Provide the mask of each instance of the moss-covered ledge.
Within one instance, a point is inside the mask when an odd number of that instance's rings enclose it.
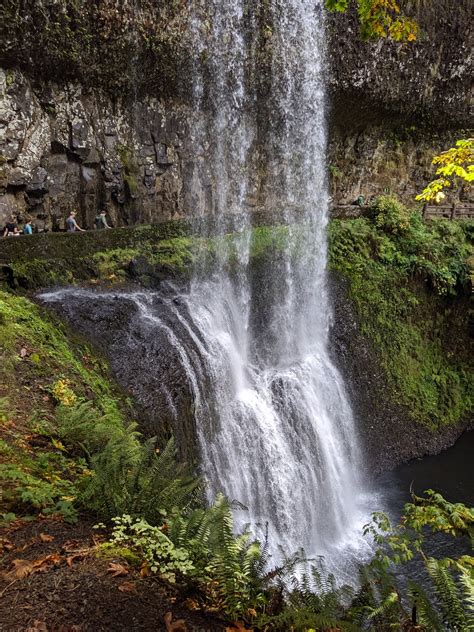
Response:
[[[361,345],[366,348],[360,365],[367,365],[374,388],[369,388],[360,412],[361,416],[373,416],[374,408],[380,411],[378,424],[388,426],[386,404],[388,400],[404,409],[404,414],[414,422],[434,431],[447,426],[465,428],[472,419],[474,374],[472,370],[472,340],[470,329],[472,298],[472,265],[474,223],[440,220],[424,223],[419,214],[408,210],[393,198],[381,196],[367,218],[331,222],[329,233],[329,262],[336,286],[331,294],[340,296],[338,305],[343,306],[336,318],[339,329],[339,337],[347,348],[347,357],[352,365]],[[386,396],[380,397],[380,380],[374,383],[375,365],[380,365],[384,376]],[[357,381],[362,368],[353,366],[350,372]],[[352,326],[349,318],[342,317],[351,310],[357,322]],[[360,383],[354,391],[362,391]]]
[[[58,259],[76,259],[90,257],[99,252],[114,249],[133,249],[144,243],[151,243],[188,235],[192,233],[192,227],[190,222],[183,220],[175,220],[151,226],[147,225],[131,227],[126,227],[100,231],[90,231],[83,233],[40,233],[29,236],[21,236],[17,238],[4,239],[0,241],[0,263],[23,262],[35,259],[45,260]]]
[[[164,280],[169,279],[186,283],[197,266],[203,274],[214,261],[222,259],[222,263],[231,267],[238,258],[236,247],[242,234],[236,230],[235,217],[215,225],[207,219],[200,222],[193,220],[177,220],[150,226],[141,226],[83,233],[47,233],[8,239],[0,241],[0,281],[14,290],[34,290],[85,282],[114,284],[133,281],[149,287],[156,287]],[[280,252],[288,247],[288,227],[274,222],[270,225],[265,225],[269,218],[263,215],[255,218],[250,235],[250,256],[255,259],[268,256],[270,252]]]
[[[33,290],[59,285],[66,285],[87,281],[121,282],[130,277],[148,277],[159,274],[160,278],[184,275],[189,268],[192,257],[191,250],[190,223],[182,221],[172,221],[152,226],[143,226],[82,233],[50,233],[6,239],[0,242],[0,259],[1,279],[12,289],[26,289]],[[145,257],[149,267],[145,267],[140,257]],[[136,269],[129,265],[136,260]]]

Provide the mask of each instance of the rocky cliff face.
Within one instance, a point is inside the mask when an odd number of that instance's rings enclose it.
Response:
[[[0,185],[0,225],[12,212],[20,216],[32,215],[38,227],[59,225],[70,210],[78,209],[80,222],[91,227],[98,207],[106,206],[114,225],[126,225],[205,213],[212,209],[213,182],[206,169],[206,153],[197,156],[192,144],[195,115],[189,101],[189,79],[193,62],[184,6],[173,8],[165,16],[144,0],[137,11],[126,1],[121,13],[108,13],[109,0],[97,7],[86,0],[80,13],[69,0],[61,0],[62,12],[49,0],[27,3],[22,12],[10,9],[5,23],[10,26],[3,55],[4,70],[0,74],[0,147],[2,154]],[[334,203],[348,203],[361,194],[368,196],[390,190],[409,200],[430,176],[431,154],[447,146],[469,126],[471,100],[467,87],[472,66],[469,0],[438,0],[417,6],[422,34],[418,43],[401,45],[385,41],[367,43],[361,42],[354,13],[328,17],[328,79],[331,112],[329,169]],[[271,30],[266,30],[265,2],[252,10],[262,27],[261,49],[262,71],[259,80],[260,107],[265,110],[266,61],[271,54]],[[258,206],[258,193],[249,203]]]
[[[32,215],[40,219],[39,226],[59,224],[70,210],[78,209],[81,223],[91,227],[98,208],[106,206],[114,225],[126,225],[182,216],[186,207],[199,209],[199,203],[193,196],[193,179],[186,170],[192,158],[186,147],[190,116],[182,107],[165,108],[157,99],[149,98],[142,102],[127,106],[113,103],[112,99],[99,91],[91,91],[77,84],[62,86],[55,84],[34,88],[30,80],[22,73],[11,70],[0,74],[3,133],[2,199],[0,203],[0,223],[12,212]]]
[[[472,78],[472,7],[469,0],[434,0],[402,3],[403,9],[416,18],[421,30],[418,41],[411,44],[399,44],[385,40],[360,42],[355,12],[331,16],[329,21],[330,39],[329,52],[330,70],[328,78],[331,101],[330,170],[332,193],[335,202],[351,202],[361,193],[366,197],[384,192],[394,192],[406,202],[413,203],[413,198],[432,176],[431,157],[436,153],[451,146],[454,140],[465,136],[473,121]]]
[[[423,424],[414,422],[408,407],[394,401],[393,391],[389,385],[386,371],[382,365],[376,344],[363,333],[361,324],[349,295],[347,283],[333,271],[330,275],[330,284],[334,313],[334,317],[330,333],[331,349],[335,361],[344,377],[358,425],[368,469],[377,474],[408,460],[438,453],[452,445],[466,429],[472,429],[474,420],[467,418],[455,424],[443,424],[434,430]],[[470,343],[467,323],[469,319],[469,297],[457,297],[455,308],[451,307],[453,329],[460,340],[468,347]],[[423,298],[423,287],[420,283],[420,299],[428,314],[430,310],[429,301]],[[443,309],[441,301],[437,308]],[[444,335],[441,330],[438,335]]]

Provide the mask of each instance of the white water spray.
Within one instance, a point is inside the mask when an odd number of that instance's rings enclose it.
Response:
[[[249,521],[260,534],[267,524],[274,553],[280,543],[289,553],[302,545],[308,554],[329,554],[355,542],[366,513],[361,510],[362,497],[361,468],[356,430],[342,380],[328,353],[329,306],[326,289],[326,235],[327,212],[324,56],[324,29],[322,3],[308,0],[271,1],[268,31],[271,77],[265,104],[269,117],[260,127],[255,95],[255,38],[250,31],[244,0],[211,2],[212,28],[204,39],[209,62],[206,76],[196,74],[197,107],[202,106],[207,93],[214,106],[207,128],[199,131],[200,142],[214,148],[209,165],[215,182],[214,213],[218,219],[229,212],[238,212],[237,272],[226,273],[229,254],[225,247],[220,253],[220,265],[209,282],[196,277],[186,301],[187,327],[199,351],[200,362],[207,377],[206,390],[197,397],[196,418],[204,472],[208,480],[210,500],[219,490],[246,506],[248,511],[235,511],[238,527]],[[288,226],[286,245],[275,264],[265,296],[265,320],[253,328],[250,315],[259,289],[252,281],[249,267],[251,214],[246,197],[255,194],[255,168],[264,163],[264,175],[260,175],[260,200],[269,217],[278,209]],[[201,17],[197,11],[193,25],[202,33]]]

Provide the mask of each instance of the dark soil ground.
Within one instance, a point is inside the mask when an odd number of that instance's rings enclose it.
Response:
[[[152,577],[142,578],[138,569],[133,569],[120,559],[97,557],[98,536],[89,523],[83,521],[73,526],[54,518],[42,518],[29,522],[18,521],[0,531],[0,551],[2,555],[0,566],[0,632],[36,631],[41,632],[159,631],[174,632],[197,631],[201,632],[225,630],[226,624],[209,614],[193,611],[186,606],[195,603],[191,596],[178,588]],[[231,625],[228,630],[236,629]]]

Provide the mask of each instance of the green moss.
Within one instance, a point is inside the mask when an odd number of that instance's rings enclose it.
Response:
[[[98,418],[103,414],[114,414],[117,419],[125,419],[126,401],[110,379],[107,365],[62,324],[31,301],[24,297],[0,291],[0,502],[3,509],[22,515],[26,512],[60,513],[68,520],[76,519],[76,500],[80,495],[81,489],[91,475],[84,459],[78,458],[75,450],[70,451],[58,439],[60,430],[56,405],[68,397],[74,402],[85,400],[93,401]]]
[[[72,284],[74,281],[74,272],[66,266],[59,266],[57,262],[53,260],[47,260],[33,259],[28,261],[16,262],[11,265],[15,277],[22,280],[25,279],[30,287],[46,287],[56,285]]]
[[[102,279],[109,278],[114,275],[124,278],[125,274],[125,268],[133,257],[137,256],[139,253],[139,248],[126,248],[124,249],[114,249],[95,253],[92,257],[94,264],[94,270],[97,277]]]
[[[297,251],[305,241],[300,239],[305,228],[290,228],[286,226],[260,226],[241,233],[233,233],[206,238],[190,235],[191,226],[185,222],[168,222],[157,226],[139,226],[132,229],[118,229],[111,231],[94,231],[79,235],[50,234],[32,236],[28,241],[29,249],[25,254],[24,242],[20,244],[6,242],[7,249],[3,255],[3,260],[11,269],[17,286],[29,290],[54,286],[72,285],[80,282],[93,280],[119,282],[126,280],[129,273],[129,264],[132,259],[139,256],[145,257],[150,265],[167,270],[170,276],[188,277],[194,268],[198,267],[204,272],[218,258],[232,266],[237,260],[238,254],[237,244],[248,239],[250,258],[256,258],[282,252],[290,248]]]
[[[104,361],[94,356],[88,346],[71,341],[71,335],[63,325],[27,298],[0,291],[0,349],[2,360],[1,374],[5,384],[13,382],[13,373],[21,369],[27,372],[30,380],[38,378],[51,382],[63,378],[71,382],[76,393],[81,396],[87,394],[102,403],[103,407],[109,406],[113,393],[108,378],[107,366]],[[27,349],[27,357],[21,358],[21,348]]]
[[[104,559],[120,559],[125,561],[131,565],[137,567],[141,566],[142,561],[139,555],[138,555],[129,548],[123,546],[119,546],[111,542],[106,542],[99,545],[94,552],[97,557]]]
[[[330,243],[329,254],[330,267],[348,280],[350,295],[358,314],[362,331],[372,342],[379,353],[395,400],[405,405],[414,419],[433,427],[456,423],[468,415],[473,405],[474,382],[468,355],[468,298],[465,293],[469,278],[467,259],[472,250],[472,224],[438,221],[428,224],[422,222],[419,213],[408,211],[399,205],[395,209],[393,199],[378,200],[369,219],[332,220],[329,230]]]

